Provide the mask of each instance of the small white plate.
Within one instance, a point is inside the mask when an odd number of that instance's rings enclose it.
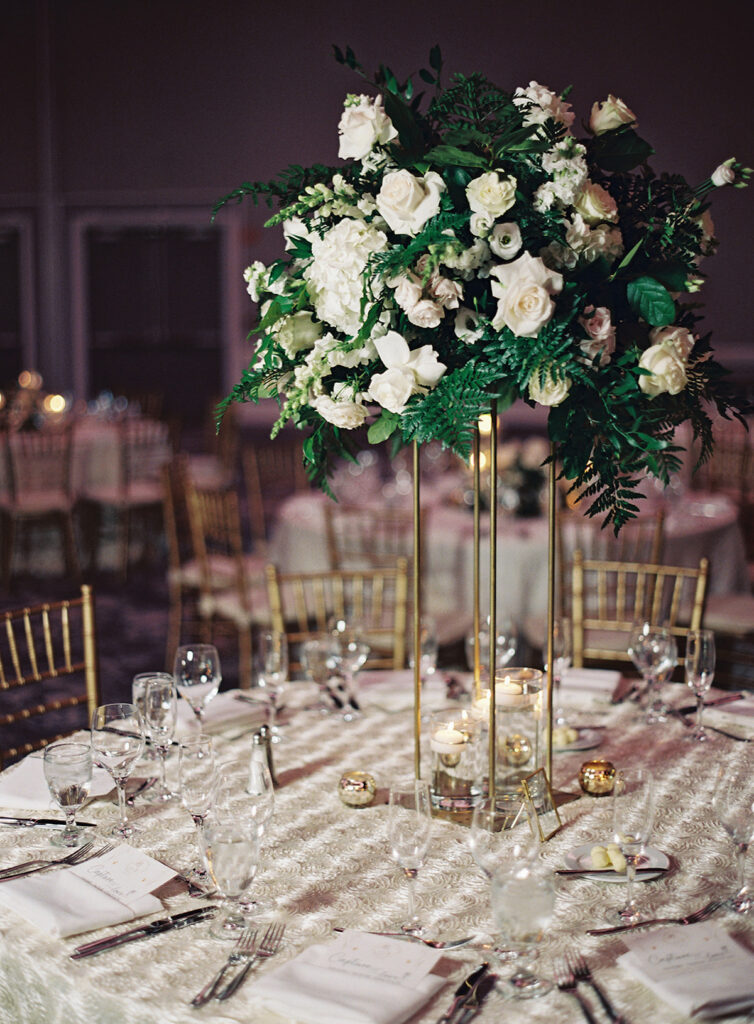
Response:
[[[649,881],[660,876],[663,870],[670,866],[669,858],[662,852],[653,847],[647,846],[636,867],[644,869],[657,867],[657,871],[643,871],[635,876],[635,881]],[[588,869],[591,865],[591,850],[597,843],[589,843],[578,847],[567,853],[564,859],[565,868],[580,870]],[[626,876],[603,871],[586,872],[583,877],[609,883],[625,884]]]
[[[583,728],[585,729],[578,729],[578,735],[577,739],[565,746],[557,746],[553,745],[553,751],[557,752],[583,751],[593,749],[597,747],[601,744],[603,736],[603,730],[597,729]]]

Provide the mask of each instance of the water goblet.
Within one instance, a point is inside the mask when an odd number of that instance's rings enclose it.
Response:
[[[144,704],[145,729],[153,747],[157,752],[160,763],[160,777],[159,788],[148,798],[150,802],[165,802],[174,798],[167,784],[166,769],[167,756],[175,732],[177,717],[177,696],[173,676],[167,673],[154,673],[146,681]]]
[[[491,907],[494,920],[510,950],[516,954],[515,968],[507,983],[512,986],[514,999],[529,999],[544,995],[553,988],[551,982],[533,972],[533,963],[538,953],[537,947],[551,921],[554,912],[555,890],[553,876],[528,862],[498,871],[493,876],[490,888]]]
[[[667,678],[677,662],[677,646],[674,636],[668,629],[644,622],[632,629],[629,639],[628,653],[645,682],[646,720],[649,725],[666,721],[669,714],[669,710],[656,688]]]
[[[610,916],[620,923],[631,925],[640,922],[641,916],[635,897],[635,873],[653,828],[656,808],[656,793],[654,775],[650,769],[642,767],[616,772],[612,801],[613,823],[613,836],[626,860],[626,875],[625,904]]]
[[[266,759],[261,748],[253,747],[247,782],[237,807],[239,820],[247,822],[254,828],[260,845],[260,860],[262,839],[274,811],[274,786]],[[269,912],[271,908],[269,904],[250,894],[243,894],[239,901],[240,908],[245,915],[257,918],[260,914]]]
[[[213,806],[219,782],[215,761],[214,745],[211,737],[202,735],[182,742],[179,749],[179,787],[181,802],[191,816],[197,832],[197,839]],[[190,879],[203,883],[207,878],[207,870],[197,864],[188,874]]]
[[[311,681],[317,685],[319,693],[319,711],[323,714],[330,714],[334,704],[340,706],[343,702],[333,691],[329,685],[334,672],[333,649],[332,638],[328,636],[322,636],[305,641],[301,647],[301,664]]]
[[[491,805],[489,800],[484,800],[475,807],[472,814],[472,822],[467,834],[467,843],[476,864],[488,879],[507,865],[523,865],[535,863],[539,856],[539,843],[528,824],[528,818],[524,804],[518,801],[510,801],[508,806]]]
[[[186,700],[192,708],[200,732],[204,730],[204,711],[207,705],[217,695],[222,678],[219,655],[216,647],[211,644],[197,643],[179,646],[176,651],[173,672],[178,694]]]
[[[282,737],[276,721],[280,700],[287,686],[289,658],[287,637],[285,633],[272,630],[262,630],[259,634],[257,642],[256,671],[256,685],[267,693],[268,699],[270,738],[273,743],[281,742]]]
[[[505,667],[511,660],[516,652],[518,644],[517,628],[511,619],[503,618],[497,620],[496,625],[497,638],[496,643],[495,663],[497,669]],[[490,653],[489,648],[489,632],[490,620],[487,616],[486,625],[479,630],[479,659],[480,671],[483,678],[488,678]],[[465,637],[465,653],[468,667],[471,672],[475,670],[475,638],[473,632]]]
[[[356,695],[356,680],[359,672],[368,659],[371,649],[358,625],[349,624],[347,620],[341,619],[334,622],[331,634],[333,643],[333,663],[342,678],[341,687],[349,706],[344,710],[343,718],[346,722],[358,717],[359,707]]]
[[[126,839],[140,832],[127,819],[125,796],[125,783],[132,773],[136,764],[144,749],[144,725],[142,716],[134,705],[129,703],[115,703],[98,707],[93,713],[91,729],[91,744],[94,764],[108,771],[116,785],[119,807],[119,822],[109,833]]]
[[[754,902],[746,882],[746,859],[749,846],[754,836],[754,765],[752,757],[747,757],[736,771],[728,771],[725,767],[721,768],[712,802],[712,809],[719,823],[732,839],[736,847],[737,865],[737,892],[728,905],[737,913],[747,913],[753,908]]]
[[[143,718],[145,718],[145,713],[144,698],[147,680],[151,679],[155,673],[151,672],[141,672],[134,675],[132,682],[132,698],[131,702],[136,706]],[[143,759],[153,761],[158,759],[158,754],[152,747],[148,736],[145,736],[145,750],[143,754]]]
[[[420,659],[420,678],[423,686],[436,671],[439,648],[439,644],[434,620],[427,616],[422,616],[419,625]],[[409,637],[409,645],[408,660],[410,669],[414,667],[414,647],[413,632]]]
[[[48,745],[44,750],[43,761],[44,775],[52,797],[65,814],[66,824],[63,832],[54,836],[50,841],[54,846],[75,847],[79,845],[86,830],[76,825],[76,814],[88,797],[92,776],[92,749],[89,743],[62,741]]]
[[[214,938],[237,939],[239,933],[249,925],[238,905],[239,899],[252,883],[257,871],[259,850],[258,838],[253,827],[241,822],[222,818],[216,821],[212,819],[206,823],[200,835],[200,841],[205,865],[222,898],[223,914],[213,923],[210,933]]]
[[[391,785],[389,794],[388,837],[392,857],[403,870],[408,882],[408,919],[402,926],[402,931],[412,935],[422,935],[423,928],[416,911],[415,884],[419,868],[423,865],[431,838],[432,824],[429,784],[424,780],[412,779]]]
[[[697,705],[695,728],[686,738],[698,741],[707,741],[711,736],[702,723],[705,696],[708,692],[714,678],[716,657],[714,631],[706,629],[689,630],[687,635],[684,664],[686,682],[696,697]]]

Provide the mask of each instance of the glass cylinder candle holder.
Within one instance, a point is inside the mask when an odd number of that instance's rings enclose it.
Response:
[[[482,739],[482,724],[478,715],[469,709],[449,708],[433,713],[430,718],[429,746],[432,760],[430,791],[433,807],[452,812],[469,812],[483,796],[483,777],[486,749]]]
[[[543,672],[537,669],[516,667],[503,669],[496,674],[495,687],[496,754],[496,792],[502,795],[518,795],[521,790],[521,781],[544,764],[544,747],[542,733],[543,715]],[[489,706],[489,693],[487,693],[487,709]]]

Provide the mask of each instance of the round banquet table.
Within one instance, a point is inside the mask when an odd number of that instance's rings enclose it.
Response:
[[[425,560],[423,572],[425,611],[437,620],[441,642],[451,642],[465,636],[473,622],[473,519],[469,509],[443,501],[443,491],[426,487],[426,533],[424,539]],[[745,549],[735,504],[725,496],[690,492],[667,507],[663,561],[669,565],[695,566],[703,556],[710,560],[709,594],[747,593],[750,588],[746,567]],[[498,613],[520,624],[545,617],[547,606],[548,527],[546,518],[517,518],[501,513],[498,518],[497,554]],[[330,568],[325,531],[324,505],[330,499],[316,492],[293,496],[280,506],[270,546],[270,557],[282,571],[318,571]],[[480,563],[482,606],[487,602],[489,570],[489,528],[483,520]],[[379,502],[368,493],[364,500],[379,510]]]
[[[226,958],[231,944],[210,938],[206,923],[137,941],[76,963],[68,958],[77,945],[127,929],[128,924],[61,939],[42,932],[6,907],[0,917],[0,1020],[5,1024],[185,1024],[202,1019],[218,1024],[274,1024],[289,1020],[260,1005],[253,981],[313,944],[331,941],[334,927],[387,930],[398,926],[406,910],[405,884],[389,853],[385,790],[393,780],[412,772],[411,691],[404,673],[373,673],[360,689],[364,715],[351,723],[300,709],[284,727],[287,739],[274,751],[280,787],[276,792],[274,815],[263,836],[261,867],[250,891],[270,902],[288,927],[278,956],[258,964],[246,985],[231,999],[196,1011],[189,1002]],[[606,842],[611,833],[611,801],[580,795],[575,776],[584,757],[602,756],[620,766],[643,761],[654,769],[658,787],[658,815],[650,844],[670,857],[671,871],[637,886],[641,910],[649,916],[679,916],[703,905],[711,896],[731,896],[735,887],[734,845],[714,820],[710,805],[718,766],[731,768],[740,761],[742,744],[717,735],[709,744],[686,742],[687,731],[676,719],[658,727],[645,726],[635,704],[610,705],[609,692],[568,690],[562,693],[571,723],[602,726],[599,750],[553,754],[555,785],[579,796],[559,809],[563,827],[541,847],[540,859],[546,869],[563,868],[569,853],[586,844]],[[442,954],[449,982],[412,1019],[412,1024],[436,1024],[460,981],[490,953],[481,945],[494,930],[489,908],[488,883],[469,855],[466,827],[436,818],[429,855],[417,878],[418,908],[429,934],[437,938],[475,936],[474,943]],[[602,926],[622,898],[622,886],[582,877],[562,877],[557,880],[555,915],[540,947],[539,969],[548,977],[567,952],[583,952],[617,1009],[632,1024],[650,1021],[683,1024],[689,1019],[660,1000],[615,963],[625,949],[622,935],[588,937],[585,929]],[[141,850],[182,873],[196,861],[193,823],[179,801],[151,806],[139,801],[129,813],[142,832],[133,841]],[[512,1006],[493,992],[478,1018],[479,1024],[512,1021],[570,1024],[582,1018],[573,998],[554,990],[543,998]],[[247,774],[254,722],[239,713],[214,721],[209,704],[208,727],[215,733],[217,750],[240,794]],[[48,828],[0,827],[0,869],[50,851]],[[357,767],[373,772],[379,788],[375,805],[357,810],[344,807],[336,793],[341,772]],[[106,795],[91,802],[79,816],[107,828],[117,818],[114,800]],[[721,912],[713,923],[753,944],[754,919]],[[165,909],[174,914],[201,904],[178,887]],[[736,715],[736,730],[754,738],[754,701],[746,701],[750,717]],[[708,711],[709,722],[729,722],[733,716],[718,709]],[[168,781],[177,784],[175,747],[168,758]],[[687,703],[687,689],[674,683],[672,701]],[[153,762],[137,765],[136,777],[154,773]],[[585,991],[599,1019],[603,1019],[591,993]],[[727,1018],[742,1024],[745,1014]]]

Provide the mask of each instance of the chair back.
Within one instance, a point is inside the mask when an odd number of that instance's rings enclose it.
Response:
[[[202,595],[210,595],[218,589],[236,586],[240,596],[246,598],[246,587],[240,510],[236,493],[231,490],[199,490],[187,481],[186,498],[194,556],[199,564]]]
[[[326,532],[331,569],[355,569],[374,568],[395,565],[398,558],[403,557],[410,563],[413,555],[414,533],[414,518],[412,508],[368,507],[328,502],[324,507]],[[425,537],[426,509],[420,512],[420,538]]]
[[[580,668],[588,661],[630,661],[627,649],[629,634],[638,622],[645,621],[668,628],[678,638],[683,639],[689,629],[701,628],[708,576],[708,560],[703,557],[695,568],[655,564],[586,559],[580,550],[576,550],[573,557],[572,594],[573,665]]]
[[[72,444],[72,431],[69,424],[59,428],[15,433],[7,437],[7,462],[9,489],[12,503],[22,508],[36,509],[41,514],[46,509],[68,508],[73,504],[74,492],[71,470]]]
[[[291,664],[294,669],[301,667],[297,649],[303,642],[327,632],[332,618],[337,617],[357,625],[371,648],[367,667],[398,669],[404,667],[406,655],[407,603],[407,562],[399,558],[394,566],[367,570],[282,573],[272,564],[266,568],[268,597],[272,628],[287,633],[291,649]]]
[[[0,765],[16,759],[80,728],[88,728],[93,711],[100,704],[93,592],[89,586],[83,585],[79,597],[0,613],[0,686],[4,711],[0,716]],[[78,717],[70,709],[82,708]]]
[[[251,444],[244,446],[241,458],[248,509],[250,531],[255,547],[263,552],[267,543],[269,532],[269,520],[280,502],[291,495],[309,490],[309,483],[303,461],[302,443],[299,437],[288,437],[278,436],[273,443]]]
[[[193,556],[192,539],[188,512],[187,489],[189,485],[188,458],[185,453],[177,453],[170,461],[163,464],[161,468],[163,511],[163,518],[167,547],[169,571],[177,571]]]
[[[140,497],[149,502],[159,502],[161,498],[161,478],[162,466],[170,459],[170,429],[167,423],[157,420],[136,418],[122,420],[119,426],[119,486],[121,497],[130,501],[139,501]]]

